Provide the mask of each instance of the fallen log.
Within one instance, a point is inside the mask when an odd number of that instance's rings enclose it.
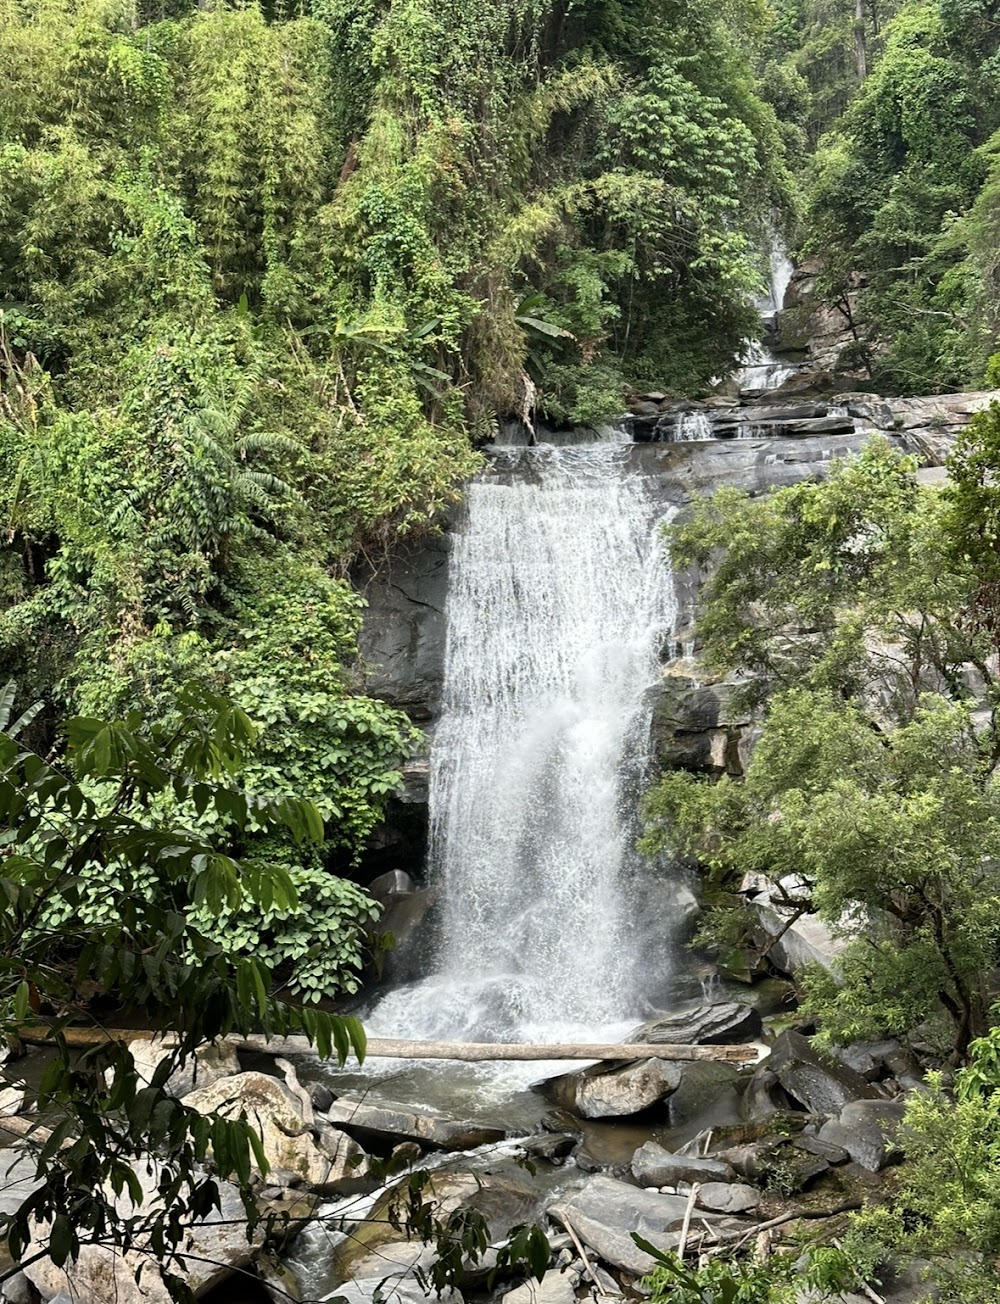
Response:
[[[371,1038],[367,1042],[367,1058],[430,1059],[466,1062],[584,1060],[625,1062],[653,1058],[687,1061],[711,1060],[737,1064],[753,1062],[759,1058],[760,1048],[754,1045],[692,1045],[632,1043],[622,1044],[522,1044],[450,1042]],[[223,1040],[237,1049],[275,1056],[316,1053],[314,1047],[304,1035],[278,1038],[229,1036]],[[86,1028],[67,1028],[62,1031],[67,1044],[81,1047],[99,1045],[109,1041],[149,1040],[164,1034],[146,1030]],[[53,1038],[45,1029],[23,1028],[19,1035],[26,1044],[48,1045]]]

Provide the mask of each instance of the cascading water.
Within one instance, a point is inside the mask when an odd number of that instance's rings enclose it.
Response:
[[[678,418],[673,439],[678,442],[704,442],[714,438],[712,423],[708,414],[703,411],[690,411],[683,414]]]
[[[744,364],[735,377],[741,391],[747,394],[764,394],[779,387],[797,373],[797,368],[778,359],[764,343],[757,341],[750,345]],[[772,329],[783,305],[785,294],[795,270],[782,241],[775,239],[771,246],[769,258],[769,277],[766,291],[755,303],[765,329]]]
[[[455,1039],[552,1041],[635,1021],[640,1011],[637,934],[631,894],[635,829],[628,813],[644,764],[660,651],[674,624],[673,584],[644,477],[631,471],[628,447],[607,444],[568,448],[540,448],[509,453],[469,487],[464,526],[455,535],[450,567],[444,702],[432,749],[430,878],[440,889],[441,915],[434,975],[384,998],[365,1020],[372,1033]]]

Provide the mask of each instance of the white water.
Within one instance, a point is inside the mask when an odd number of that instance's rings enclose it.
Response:
[[[702,411],[691,411],[682,414],[679,419],[674,437],[674,441],[693,442],[704,442],[714,438],[711,420],[707,413]]]
[[[761,342],[753,342],[750,346],[742,367],[735,375],[740,390],[749,394],[766,393],[778,388],[797,373],[797,368],[782,362]],[[755,305],[765,325],[772,327],[783,306],[785,294],[794,273],[794,267],[782,242],[776,238],[771,247],[769,258],[769,276],[765,291],[756,301]]]
[[[425,1038],[553,1042],[635,1025],[641,1013],[641,954],[632,895],[635,791],[644,766],[660,651],[675,622],[673,584],[644,477],[630,468],[628,448],[606,444],[569,448],[539,448],[506,455],[508,470],[487,473],[469,487],[465,526],[454,535],[447,604],[448,622],[443,711],[432,746],[430,880],[440,888],[441,924],[432,976],[384,998],[366,1020],[369,1032]]]

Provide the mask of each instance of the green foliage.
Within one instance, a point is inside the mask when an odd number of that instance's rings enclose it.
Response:
[[[792,1259],[781,1254],[764,1261],[711,1259],[696,1269],[690,1269],[671,1252],[662,1252],[634,1232],[632,1239],[658,1262],[644,1283],[656,1304],[666,1300],[676,1304],[791,1304],[799,1295],[801,1280],[797,1277]]]
[[[811,167],[803,249],[822,260],[821,289],[830,303],[844,302],[848,290],[863,283],[859,316],[863,324],[860,352],[877,388],[898,393],[935,392],[979,383],[991,351],[996,325],[994,135],[1000,123],[995,111],[998,29],[986,6],[937,0],[905,4],[886,27],[872,72],[827,136],[820,139]]]
[[[1000,1185],[997,1181],[997,1165],[1000,1154],[1000,1036],[995,1026],[985,1036],[971,1044],[969,1064],[956,1072],[952,1091],[946,1090],[941,1074],[929,1074],[926,1090],[912,1094],[908,1102],[902,1134],[906,1157],[901,1180],[890,1207],[875,1205],[855,1216],[841,1247],[845,1256],[868,1265],[865,1275],[871,1277],[879,1264],[894,1256],[932,1258],[928,1273],[937,1297],[949,1304],[962,1304],[971,1299],[993,1304],[999,1294],[994,1262],[1000,1247]]]
[[[234,856],[233,842],[250,819],[272,831],[284,830],[299,846],[315,845],[322,836],[322,820],[314,805],[296,796],[267,801],[241,784],[241,770],[258,737],[246,714],[226,700],[192,689],[178,694],[177,717],[169,728],[133,714],[123,723],[79,716],[65,725],[65,764],[58,766],[21,746],[11,733],[0,733],[0,814],[6,851],[0,888],[6,906],[0,914],[0,1021],[5,1039],[45,1030],[52,1039],[53,1057],[38,1091],[38,1112],[58,1120],[51,1136],[34,1143],[41,1186],[0,1223],[9,1253],[17,1261],[39,1219],[50,1223],[49,1250],[58,1263],[75,1258],[86,1243],[127,1247],[141,1231],[164,1262],[183,1239],[187,1223],[219,1206],[218,1176],[237,1180],[252,1228],[260,1222],[250,1185],[251,1165],[267,1170],[255,1134],[245,1122],[200,1115],[164,1093],[167,1075],[201,1043],[234,1032],[303,1030],[323,1056],[364,1055],[364,1034],[356,1020],[283,1005],[272,994],[270,969],[261,958],[227,953],[198,922],[226,911],[290,911],[300,904],[292,876],[277,863]],[[166,1016],[178,1033],[178,1046],[147,1086],[139,1080],[127,1049],[112,1042],[77,1055],[67,1042],[66,1028],[87,1015],[83,992],[130,1003],[156,1026]],[[179,811],[215,811],[231,832],[227,839],[207,837],[182,818],[158,820],[152,811],[168,796]],[[127,1188],[139,1211],[124,1220],[112,1201]],[[157,1200],[145,1198],[137,1174],[149,1162]],[[107,908],[89,909],[92,882],[99,880]]]
[[[703,590],[706,605],[700,629],[711,669],[746,674],[745,697],[760,704],[770,692],[763,733],[742,781],[705,782],[683,774],[667,775],[646,799],[646,853],[695,856],[710,868],[718,884],[755,869],[789,885],[792,896],[820,913],[850,943],[833,975],[818,970],[805,981],[808,1008],[822,1020],[824,1037],[843,1041],[947,1019],[959,1054],[987,1027],[986,977],[1000,957],[998,861],[1000,820],[998,689],[992,667],[993,636],[965,616],[979,577],[953,529],[956,509],[914,483],[908,461],[874,440],[860,455],[840,460],[826,483],[797,485],[759,501],[726,491],[696,505],[691,521],[672,530],[673,555],[682,564],[716,562]],[[959,499],[968,455],[961,454],[956,469]]]

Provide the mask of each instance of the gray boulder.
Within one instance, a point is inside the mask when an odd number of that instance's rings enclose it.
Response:
[[[865,1079],[845,1065],[825,1060],[813,1049],[805,1037],[795,1032],[784,1032],[776,1041],[770,1055],[758,1070],[758,1074],[770,1074],[790,1097],[797,1101],[808,1111],[815,1114],[837,1114],[851,1101],[876,1098],[878,1093]]]
[[[574,1285],[576,1275],[550,1269],[545,1275],[541,1282],[533,1279],[514,1289],[503,1296],[504,1304],[575,1304],[576,1296]]]
[[[642,1187],[675,1186],[682,1182],[723,1183],[732,1181],[735,1175],[733,1168],[725,1162],[712,1158],[674,1154],[651,1140],[638,1149],[634,1154],[631,1167],[633,1175]]]
[[[423,1304],[430,1300],[440,1300],[444,1304],[463,1304],[463,1296],[458,1292],[447,1288],[439,1297],[430,1286],[425,1290],[413,1276],[395,1276],[384,1273],[380,1276],[349,1281],[335,1288],[332,1297],[345,1300],[345,1304],[371,1304],[375,1298],[380,1298],[387,1304]]]
[[[564,1193],[548,1211],[550,1217],[567,1228],[571,1226],[579,1238],[603,1261],[637,1277],[646,1275],[655,1265],[655,1261],[632,1241],[632,1232],[636,1232],[658,1248],[671,1249],[679,1244],[680,1230],[688,1204],[688,1196],[662,1194],[640,1189],[610,1177],[600,1175],[592,1177],[578,1190]],[[741,1228],[746,1225],[705,1211],[698,1220],[721,1232]]]
[[[429,1109],[418,1110],[411,1106],[384,1101],[370,1102],[361,1099],[338,1097],[324,1114],[330,1123],[362,1141],[380,1140],[395,1143],[412,1141],[430,1149],[448,1151],[473,1149],[481,1145],[497,1143],[504,1138],[505,1132],[501,1129],[474,1122],[457,1120]]]
[[[679,1231],[688,1203],[687,1196],[672,1196],[645,1191],[602,1174],[590,1178],[581,1189],[566,1193],[548,1210],[549,1216],[564,1226],[571,1227],[584,1243],[605,1262],[637,1276],[647,1275],[655,1265],[655,1260],[639,1248],[632,1239],[632,1232],[636,1232],[659,1248],[675,1248],[679,1241]]]
[[[222,1079],[210,1086],[201,1088],[185,1097],[185,1104],[204,1114],[216,1113],[225,1118],[238,1118],[243,1111],[261,1136],[264,1153],[272,1172],[287,1173],[294,1180],[327,1193],[350,1192],[366,1172],[366,1156],[360,1146],[343,1132],[321,1126],[307,1128],[300,1103],[278,1079],[262,1073],[250,1072]]]
[[[628,1040],[648,1044],[735,1044],[752,1041],[762,1030],[760,1015],[752,1006],[734,1002],[715,1004],[692,1004],[680,1011],[661,1015],[643,1025]]]
[[[760,1206],[761,1194],[757,1189],[749,1185],[737,1183],[705,1183],[699,1188],[696,1198],[698,1208],[720,1213],[736,1215],[753,1212]]]
[[[585,1118],[623,1117],[644,1111],[678,1088],[688,1065],[652,1058],[609,1070],[605,1065],[597,1065],[577,1073],[565,1075],[546,1084],[546,1092],[557,1104]]]
[[[839,1147],[848,1153],[853,1160],[868,1171],[879,1172],[900,1154],[893,1147],[906,1107],[900,1102],[859,1100],[848,1104],[841,1110],[838,1118],[829,1121],[820,1129],[819,1140]]]

